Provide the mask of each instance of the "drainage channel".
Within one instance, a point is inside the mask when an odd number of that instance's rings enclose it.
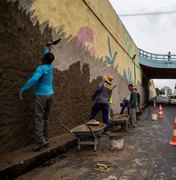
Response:
[[[43,167],[47,165],[49,163],[50,165],[50,161],[57,157],[60,158],[62,158],[64,153],[71,149],[77,145],[77,140],[75,139],[71,141],[70,141],[63,145],[61,145],[53,149],[51,149],[36,156],[19,163],[5,169],[1,171],[0,172],[0,179],[5,180],[10,180],[18,177],[38,167]]]

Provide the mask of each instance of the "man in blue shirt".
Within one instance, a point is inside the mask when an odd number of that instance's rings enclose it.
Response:
[[[55,58],[53,54],[49,52],[44,55],[42,59],[42,65],[38,66],[32,77],[28,80],[20,90],[20,99],[23,100],[23,93],[27,91],[30,87],[34,86],[35,90],[34,111],[34,125],[36,140],[36,145],[33,150],[37,151],[46,146],[49,144],[48,139],[49,141],[48,130],[48,118],[51,108],[51,106],[53,102],[53,94],[54,94],[52,82],[53,82],[53,67],[52,63],[54,59]]]

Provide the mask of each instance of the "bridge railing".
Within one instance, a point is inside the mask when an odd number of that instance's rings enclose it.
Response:
[[[156,54],[147,52],[141,49],[139,49],[139,55],[140,57],[144,57],[150,60],[166,61],[176,61],[176,55],[172,54]]]

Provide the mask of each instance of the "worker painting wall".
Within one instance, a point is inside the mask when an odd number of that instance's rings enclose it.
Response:
[[[138,50],[125,28],[107,0],[101,1],[65,0],[52,0],[52,2],[44,0],[25,0],[13,1],[2,0],[0,3],[0,10],[1,14],[0,19],[0,40],[1,64],[0,68],[1,76],[1,91],[0,95],[1,105],[0,111],[1,116],[0,137],[0,152],[2,153],[32,143],[34,139],[32,127],[33,92],[29,92],[24,95],[24,101],[18,102],[18,93],[19,89],[33,73],[37,65],[41,64],[42,52],[42,46],[53,39],[62,38],[61,42],[52,48],[52,51],[55,56],[54,87],[55,92],[54,99],[54,103],[50,120],[50,137],[63,133],[59,128],[60,123],[66,124],[71,128],[88,120],[92,105],[91,96],[97,85],[102,79],[102,75],[111,74],[114,78],[113,85],[117,85],[113,92],[113,104],[110,106],[114,114],[118,113],[122,99],[129,94],[127,83],[134,83],[141,95],[143,105],[146,100],[146,96],[144,87],[142,83],[143,74],[139,66]],[[101,121],[100,114],[96,119]],[[132,58],[136,53],[136,58]],[[108,15],[107,11],[111,12]]]

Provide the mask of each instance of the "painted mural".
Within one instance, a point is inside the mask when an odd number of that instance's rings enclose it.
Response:
[[[89,54],[94,57],[95,56],[94,41],[94,34],[92,30],[88,27],[81,27],[78,31],[76,36],[78,43],[79,44],[83,46],[84,46],[84,45],[88,47]]]
[[[134,64],[129,56],[130,54],[131,58],[137,51],[136,47],[134,43],[124,25],[120,24],[121,22],[116,15],[112,16],[112,19],[114,18],[118,19],[118,26],[123,27],[119,29],[118,34],[123,38],[124,46],[122,43],[121,45],[126,47],[127,51],[129,55],[127,55],[119,46],[113,39],[113,38],[104,28],[102,24],[98,20],[90,11],[83,2],[82,0],[78,0],[73,2],[72,0],[60,0],[61,2],[58,6],[57,0],[53,0],[52,3],[43,3],[43,0],[19,0],[20,4],[28,10],[35,11],[33,15],[38,18],[40,25],[49,20],[49,24],[56,29],[64,25],[66,36],[71,36],[76,38],[79,44],[88,48],[89,54],[93,57],[102,57],[107,64],[107,66],[113,66],[117,73],[119,73],[131,82],[135,82],[134,76]],[[136,69],[137,81],[141,82],[141,77],[140,79],[141,74],[140,70]],[[106,1],[104,3],[107,5],[102,7],[107,9],[103,9],[100,11],[109,11],[111,7],[110,7]],[[102,20],[104,22],[107,20],[105,15]],[[108,18],[109,25],[112,21]],[[78,12],[77,9],[80,9],[78,14],[74,12]],[[80,14],[84,14],[85,15],[80,17]],[[90,5],[92,5],[92,1],[90,1]],[[55,8],[58,11],[54,11]],[[67,9],[67,11],[64,10]]]
[[[82,45],[87,47],[90,55],[93,57],[97,57],[97,59],[101,59],[102,56],[104,61],[108,67],[112,66],[116,72],[121,74],[122,77],[126,77],[127,80],[131,82],[135,82],[134,77],[134,65],[131,58],[136,52],[135,45],[127,31],[123,25],[122,25],[120,20],[116,21],[120,24],[117,25],[124,28],[119,28],[120,32],[115,30],[122,39],[123,37],[123,42],[120,42],[121,46],[114,40],[116,36],[112,37],[113,34],[107,25],[111,23],[111,19],[106,20],[106,16],[99,17],[103,22],[108,22],[104,24],[88,9],[91,7],[96,7],[96,2],[90,1],[89,5],[93,5],[89,7],[81,0],[74,1],[70,0],[59,0],[64,2],[58,4],[56,0],[51,1],[54,3],[45,3],[41,0],[37,0],[36,2],[32,4],[32,10],[35,10],[34,14],[38,19],[41,24],[49,19],[49,25],[56,28],[63,26],[67,36],[76,37],[78,44]],[[111,11],[111,7],[106,0],[101,3],[106,3],[106,6],[100,6],[105,9],[98,9],[103,12],[107,11]],[[112,17],[112,21],[117,18],[115,13]],[[124,47],[127,51],[129,55],[120,47]],[[80,14],[84,14],[84,16],[80,16]],[[57,9],[57,12],[52,10]],[[90,0],[86,0],[87,3]],[[75,13],[79,10],[79,13]],[[140,76],[138,72],[137,76]],[[103,26],[105,25],[107,29]],[[139,82],[140,78],[138,77]]]
[[[132,69],[135,69],[132,67],[131,63],[131,59],[129,55],[131,55],[133,51],[132,52],[132,48],[131,41],[132,41],[125,27],[123,28],[124,36],[124,44],[125,44],[127,48],[127,53],[129,54],[126,54],[126,58],[125,58],[127,65],[123,70],[123,77],[127,79],[129,82],[133,83],[135,82],[134,77],[134,72],[135,74],[134,70],[132,72]]]
[[[116,72],[118,71],[118,66],[117,61],[116,63],[117,65],[115,66],[115,61],[117,60],[118,52],[116,51],[113,52],[111,46],[110,37],[108,34],[108,50],[109,54],[106,56],[105,57],[105,61],[108,65],[112,65],[116,67],[115,68]]]

